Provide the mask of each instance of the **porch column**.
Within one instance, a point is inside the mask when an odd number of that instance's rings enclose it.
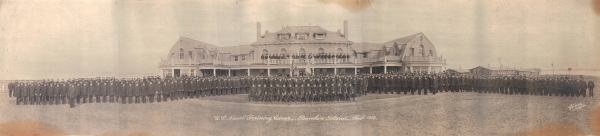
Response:
[[[216,76],[216,69],[213,69],[213,76]]]
[[[267,71],[267,75],[270,76],[270,68],[268,68]]]
[[[293,77],[293,73],[291,68],[290,67],[290,71],[289,74],[290,72],[290,77]]]
[[[413,66],[410,66],[410,72],[413,72]]]
[[[232,70],[228,69],[228,74],[229,78],[231,75],[231,71]]]
[[[338,68],[334,67],[334,75],[337,75],[337,69]]]
[[[357,67],[355,67],[354,71],[354,75],[357,75]]]
[[[428,66],[428,73],[433,72],[431,70],[431,66]]]
[[[373,74],[372,67],[368,67],[371,68],[369,70],[370,74]]]
[[[337,64],[337,57],[334,57],[334,64]]]
[[[247,70],[247,76],[250,76],[251,75],[250,72],[252,70],[248,69],[247,68],[248,72]]]
[[[171,71],[172,71],[170,76],[173,77],[174,77],[174,69],[171,69]]]
[[[387,66],[384,65],[384,74],[387,73]]]

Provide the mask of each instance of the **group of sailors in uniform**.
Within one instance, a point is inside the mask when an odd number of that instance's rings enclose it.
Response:
[[[83,103],[120,103],[125,104],[162,102],[210,96],[241,94],[248,94],[248,100],[256,102],[308,102],[353,101],[358,97],[372,93],[424,95],[445,92],[464,92],[493,93],[513,95],[533,95],[579,97],[593,96],[594,82],[559,76],[511,76],[461,75],[441,73],[388,73],[384,74],[340,75],[317,75],[286,77],[282,76],[202,77],[195,76],[161,77],[156,76],[140,78],[98,78],[90,79],[84,78],[64,80],[22,81],[15,81],[8,84],[9,96],[17,98],[16,105],[41,105],[66,104],[67,99],[71,107]]]

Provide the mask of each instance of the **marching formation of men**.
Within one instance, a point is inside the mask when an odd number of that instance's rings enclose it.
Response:
[[[13,82],[8,84],[9,97],[17,97],[16,105],[64,104],[68,101],[72,107],[81,103],[118,103],[119,101],[123,104],[154,102],[221,95],[248,94],[249,101],[275,102],[309,102],[348,101],[369,93],[412,94],[427,95],[428,93],[435,94],[443,92],[467,92],[532,95],[583,97],[589,96],[593,97],[594,82],[564,77],[540,76],[536,77],[514,76],[496,76],[462,75],[415,73],[389,73],[385,74],[367,74],[359,76],[329,76],[319,75],[288,77],[268,77],[258,76],[236,77],[189,77],[185,76],[160,78],[161,77],[152,77],[125,79],[108,78],[60,80],[46,80],[39,82]]]

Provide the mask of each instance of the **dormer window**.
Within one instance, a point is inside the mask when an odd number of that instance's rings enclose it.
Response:
[[[307,39],[307,35],[305,34],[298,34],[297,37],[298,40],[306,40]]]
[[[280,40],[288,40],[290,36],[287,34],[283,34],[279,35]]]
[[[321,40],[325,38],[325,35],[323,34],[315,34],[315,39]]]

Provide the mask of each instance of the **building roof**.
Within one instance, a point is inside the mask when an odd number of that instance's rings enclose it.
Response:
[[[423,34],[424,33],[420,32],[418,33],[404,37],[392,40],[384,43],[385,46],[393,46],[394,42],[395,43],[398,45],[406,44],[413,40],[414,39],[418,36]]]
[[[284,27],[283,29],[276,32],[278,34],[285,34],[304,33],[327,33],[328,31],[318,26],[290,26],[292,27],[287,26],[289,27]]]
[[[455,71],[459,73],[469,73],[470,72],[469,69],[447,69],[447,71]]]
[[[533,71],[537,69],[538,68],[523,68],[517,69],[509,67],[485,67],[479,66],[472,69],[478,68],[482,68],[490,70],[509,70],[524,71]]]
[[[251,44],[254,45],[277,44],[300,44],[304,43],[313,44],[332,43],[336,43],[351,44],[352,42],[348,40],[343,37],[344,35],[338,32],[334,32],[328,31],[324,29],[319,26],[292,26],[288,27],[284,27],[283,29],[273,33],[266,33],[260,37],[263,37],[255,42]],[[315,33],[325,34],[325,39],[318,39],[312,38],[312,34],[304,40],[299,40],[295,38],[295,34],[300,33],[306,34]],[[290,34],[291,36],[288,40],[279,39],[278,34]]]
[[[207,43],[192,39],[185,37],[180,37],[176,43],[174,44],[181,44],[183,46],[191,46],[195,48],[217,48],[220,47],[212,44]]]
[[[351,48],[357,52],[370,52],[376,50],[382,50],[382,44],[378,43],[353,43],[351,47]]]
[[[248,54],[249,52],[253,50],[252,46],[249,44],[245,45],[234,46],[220,47],[219,49],[220,53],[228,53],[236,55],[244,54]]]

